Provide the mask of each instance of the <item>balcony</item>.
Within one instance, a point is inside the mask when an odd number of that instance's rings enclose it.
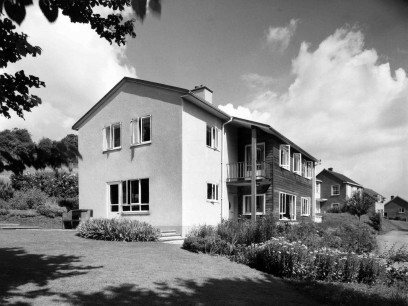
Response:
[[[227,171],[226,182],[231,185],[250,185],[252,176],[251,166],[252,165],[244,162],[239,162],[237,163],[227,164]],[[271,184],[272,172],[272,168],[270,164],[266,162],[258,162],[256,168],[256,177],[257,185]]]

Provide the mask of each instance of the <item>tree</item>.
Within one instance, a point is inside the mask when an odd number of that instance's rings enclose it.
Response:
[[[26,129],[18,129],[16,128],[12,130],[5,130],[0,133],[0,172],[5,171],[11,171],[17,174],[21,174],[26,167],[26,166],[30,167],[34,164],[35,156],[35,143],[32,141],[31,136]]]
[[[121,12],[127,7],[131,7],[138,18],[143,21],[146,15],[147,0],[55,0],[39,0],[39,7],[48,21],[53,23],[58,17],[59,11],[70,18],[71,22],[89,24],[94,31],[102,38],[106,39],[111,45],[114,41],[117,45],[126,44],[126,36],[136,37],[134,30],[134,19],[124,21]],[[21,24],[26,16],[26,6],[33,4],[32,0],[0,0],[0,54],[0,68],[6,68],[8,63],[15,63],[27,55],[36,56],[41,54],[41,48],[30,44],[27,40],[27,34],[14,32],[16,28],[13,22]],[[5,73],[0,76],[0,115],[10,119],[10,110],[15,111],[19,117],[24,118],[23,111],[30,111],[34,107],[41,104],[41,99],[37,96],[30,94],[29,89],[34,88],[45,87],[45,83],[37,77],[30,75],[26,76],[23,70],[12,75]],[[104,17],[92,10],[97,7],[107,7],[121,13],[112,13]],[[161,11],[160,0],[149,0],[149,8],[154,13],[160,15]],[[3,11],[7,14],[8,18],[4,17]]]
[[[345,210],[351,214],[354,215],[358,216],[360,222],[360,220],[362,215],[363,215],[367,214],[369,210],[374,204],[374,200],[369,196],[364,193],[360,192],[355,192],[352,196],[352,197],[347,200],[345,204]]]

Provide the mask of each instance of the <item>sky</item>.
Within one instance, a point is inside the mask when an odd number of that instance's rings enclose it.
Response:
[[[42,48],[42,56],[25,59],[6,68],[6,73],[21,70],[40,77],[46,84],[46,88],[33,91],[42,98],[42,105],[33,109],[23,120],[13,114],[11,119],[0,118],[0,130],[17,127],[28,129],[35,141],[45,137],[57,140],[72,132],[71,126],[124,76],[134,77],[189,89],[202,84],[212,89],[214,105],[232,115],[267,123],[321,161],[316,171],[331,167],[364,186],[372,189],[387,197],[398,195],[408,200],[408,5],[405,0],[287,0],[269,1],[213,0],[201,1],[162,0],[162,13],[159,19],[149,15],[143,22],[135,22],[136,39],[129,38],[126,46],[119,47],[99,38],[88,25],[70,23],[62,14],[54,24],[48,23],[36,4],[28,8],[26,19],[18,29],[29,36],[29,42]],[[131,18],[131,12],[127,11],[125,16]]]

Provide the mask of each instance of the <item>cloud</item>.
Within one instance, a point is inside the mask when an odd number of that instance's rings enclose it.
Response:
[[[379,56],[374,49],[364,49],[364,34],[356,29],[351,30],[341,28],[328,37],[313,51],[307,43],[302,43],[298,55],[292,63],[293,82],[285,92],[278,93],[266,88],[262,91],[257,91],[251,102],[243,106],[238,107],[241,114],[251,114],[253,118],[268,118],[268,123],[315,156],[322,159],[324,168],[332,166],[340,172],[344,173],[364,185],[375,189],[381,193],[391,193],[404,192],[407,198],[408,172],[406,157],[408,150],[408,77],[402,68],[392,72],[388,63],[378,63]],[[224,109],[228,112],[233,110],[227,105]]]
[[[272,77],[268,76],[264,76],[254,73],[250,73],[241,76],[241,79],[246,83],[248,87],[252,89],[259,88],[263,88],[273,84],[276,80]]]
[[[46,137],[57,139],[64,137],[67,133],[72,133],[71,124],[75,122],[101,98],[110,89],[125,76],[136,77],[136,72],[135,68],[126,64],[125,46],[110,45],[106,40],[99,37],[88,25],[71,23],[68,17],[60,14],[56,22],[52,24],[48,22],[36,5],[28,7],[26,19],[17,30],[27,34],[29,42],[42,48],[42,54],[38,57],[28,57],[15,64],[11,64],[7,67],[6,72],[13,72],[23,69],[26,73],[37,76],[46,83],[46,88],[32,91],[42,98],[42,105],[33,109],[31,113],[25,113],[25,121],[12,113],[12,119],[0,118],[0,130],[14,127],[27,128],[35,139]]]
[[[291,19],[289,24],[285,27],[269,27],[266,39],[268,44],[275,49],[279,50],[283,52],[287,48],[289,44],[291,39],[296,31],[299,20],[295,19]]]

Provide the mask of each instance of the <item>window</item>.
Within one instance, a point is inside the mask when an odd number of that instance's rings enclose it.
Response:
[[[332,203],[331,206],[331,208],[338,209],[340,209],[340,204],[338,203]]]
[[[265,214],[265,194],[258,194],[260,195],[256,195],[256,215],[261,215]],[[243,198],[243,215],[251,215],[252,213],[252,196],[250,195],[244,195]]]
[[[313,175],[313,162],[308,161],[307,163],[306,161],[306,178],[311,179]]]
[[[126,213],[127,212],[149,212],[149,179],[135,179],[133,180],[122,181],[122,211]]]
[[[301,164],[301,153],[294,153],[293,156],[293,172],[299,175],[303,174],[302,173]]]
[[[279,162],[280,166],[288,170],[290,170],[290,146],[288,145],[280,145],[280,157]]]
[[[320,198],[321,188],[321,183],[316,183],[316,194],[320,195],[319,196]]]
[[[119,212],[119,183],[113,183],[108,185],[109,191],[109,206],[110,212]]]
[[[103,132],[103,150],[106,151],[120,148],[121,146],[121,123],[116,123],[104,127]]]
[[[304,216],[309,216],[310,214],[310,198],[301,197],[301,215]]]
[[[209,147],[214,149],[218,149],[219,147],[219,129],[216,127],[208,126],[207,124],[206,131],[206,145]]]
[[[399,208],[399,213],[405,213],[405,208]]]
[[[152,117],[150,116],[144,116],[146,117],[142,117],[135,119],[134,118],[131,122],[131,145],[137,145],[141,144],[150,143],[151,141],[151,125]]]
[[[282,220],[296,220],[296,197],[293,195],[288,194],[284,193],[281,192],[279,198],[279,219]]]
[[[207,183],[207,200],[214,201],[218,201],[218,184]]]
[[[340,185],[332,185],[331,188],[331,194],[332,196],[339,195],[340,195]]]

